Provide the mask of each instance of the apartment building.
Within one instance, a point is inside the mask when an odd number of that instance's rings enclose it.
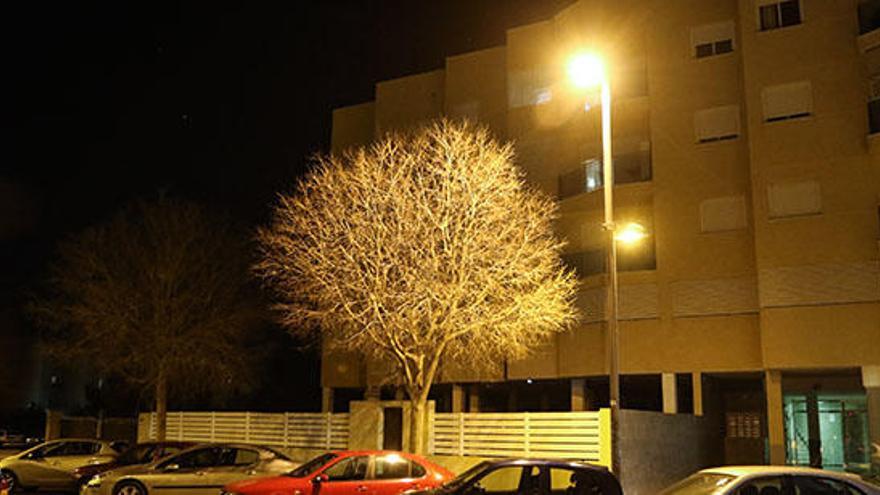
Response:
[[[567,240],[565,259],[580,276],[582,323],[525,361],[504,363],[493,374],[446,368],[435,391],[438,407],[449,410],[591,409],[607,404],[606,318],[603,310],[606,282],[602,226],[600,111],[598,97],[572,89],[565,77],[565,60],[578,49],[601,52],[609,69],[612,93],[616,221],[641,223],[651,235],[637,246],[619,248],[622,407],[717,417],[728,462],[817,463],[836,469],[857,469],[869,463],[873,443],[880,443],[880,272],[878,268],[880,183],[880,2],[848,0],[579,0],[547,21],[509,29],[506,45],[450,57],[442,69],[377,83],[374,101],[333,111],[332,150],[365,144],[387,132],[443,115],[477,120],[516,146],[517,160],[531,183],[560,200],[559,234]],[[327,406],[379,383],[375,367],[347,356],[327,355],[321,372]]]

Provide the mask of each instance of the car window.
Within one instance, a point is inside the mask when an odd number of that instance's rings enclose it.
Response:
[[[778,476],[766,477],[751,479],[747,481],[737,488],[736,495],[783,495],[783,478]]]
[[[337,457],[337,455],[332,453],[327,453],[314,458],[311,460],[301,465],[289,473],[288,476],[295,477],[303,477],[314,473],[329,462]]]
[[[794,487],[794,495],[862,495],[862,492],[854,487],[844,482],[827,478],[808,476],[792,476],[791,480]]]
[[[603,495],[603,479],[599,474],[585,469],[579,469],[555,468],[550,469],[551,493],[554,495]]]
[[[53,457],[59,455],[64,446],[65,442],[57,442],[55,443],[47,444],[31,452],[30,456],[34,458],[45,457]]]
[[[186,452],[163,462],[161,468],[172,464],[177,464],[181,469],[200,468],[216,466],[218,462],[218,448],[204,448]]]
[[[218,465],[225,466],[245,466],[257,463],[260,458],[259,454],[256,450],[236,448],[220,448],[220,452]]]
[[[328,481],[352,481],[365,479],[368,465],[368,456],[355,456],[343,459],[327,469],[323,473],[328,477]]]
[[[493,493],[514,493],[518,491],[520,480],[523,474],[523,468],[518,466],[507,466],[493,470],[479,479],[474,486],[478,492]]]
[[[390,454],[376,457],[375,462],[375,479],[393,479],[414,478],[424,476],[425,470],[422,466],[397,454]]]
[[[183,449],[182,447],[173,445],[166,445],[155,451],[152,454],[156,459],[165,457],[176,454],[182,451]]]
[[[81,442],[75,441],[73,442],[64,442],[62,447],[53,455],[68,456],[90,455],[100,450],[100,444],[92,442]]]

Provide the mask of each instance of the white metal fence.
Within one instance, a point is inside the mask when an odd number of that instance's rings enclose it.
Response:
[[[604,465],[610,465],[610,410],[604,409],[597,412],[511,413],[434,413],[431,448],[434,455],[447,455],[493,457],[520,456],[566,458],[577,459]]]
[[[166,439],[173,440],[204,442],[245,442],[286,448],[347,449],[349,432],[349,415],[345,413],[268,413],[246,412],[168,412],[167,416]],[[156,439],[157,418],[155,413],[142,413],[139,419],[140,429],[148,439]]]

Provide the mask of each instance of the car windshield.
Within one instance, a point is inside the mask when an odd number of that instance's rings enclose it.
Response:
[[[272,453],[274,457],[280,459],[293,462],[293,460],[285,453],[281,451],[271,447],[265,446],[260,447],[267,451]]]
[[[463,473],[452,480],[444,484],[442,488],[454,488],[462,486],[479,474],[483,472],[490,463],[488,461],[484,461],[475,465]]]
[[[731,475],[716,473],[696,473],[661,491],[661,495],[707,495],[712,494],[730,483],[735,477]]]
[[[337,457],[337,455],[332,453],[328,453],[319,456],[301,465],[286,475],[293,477],[304,477],[313,473],[323,466],[328,462]]]

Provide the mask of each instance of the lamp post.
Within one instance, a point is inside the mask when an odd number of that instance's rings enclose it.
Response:
[[[601,60],[593,55],[578,55],[571,59],[568,66],[568,73],[575,86],[583,89],[600,86],[601,90],[601,121],[604,215],[603,227],[607,238],[607,260],[609,285],[606,295],[605,313],[608,319],[607,351],[609,363],[609,376],[610,386],[609,391],[611,415],[611,470],[619,474],[620,463],[618,445],[620,380],[619,371],[618,292],[617,258],[613,204],[614,174],[612,152],[611,117],[611,98],[610,85]]]

